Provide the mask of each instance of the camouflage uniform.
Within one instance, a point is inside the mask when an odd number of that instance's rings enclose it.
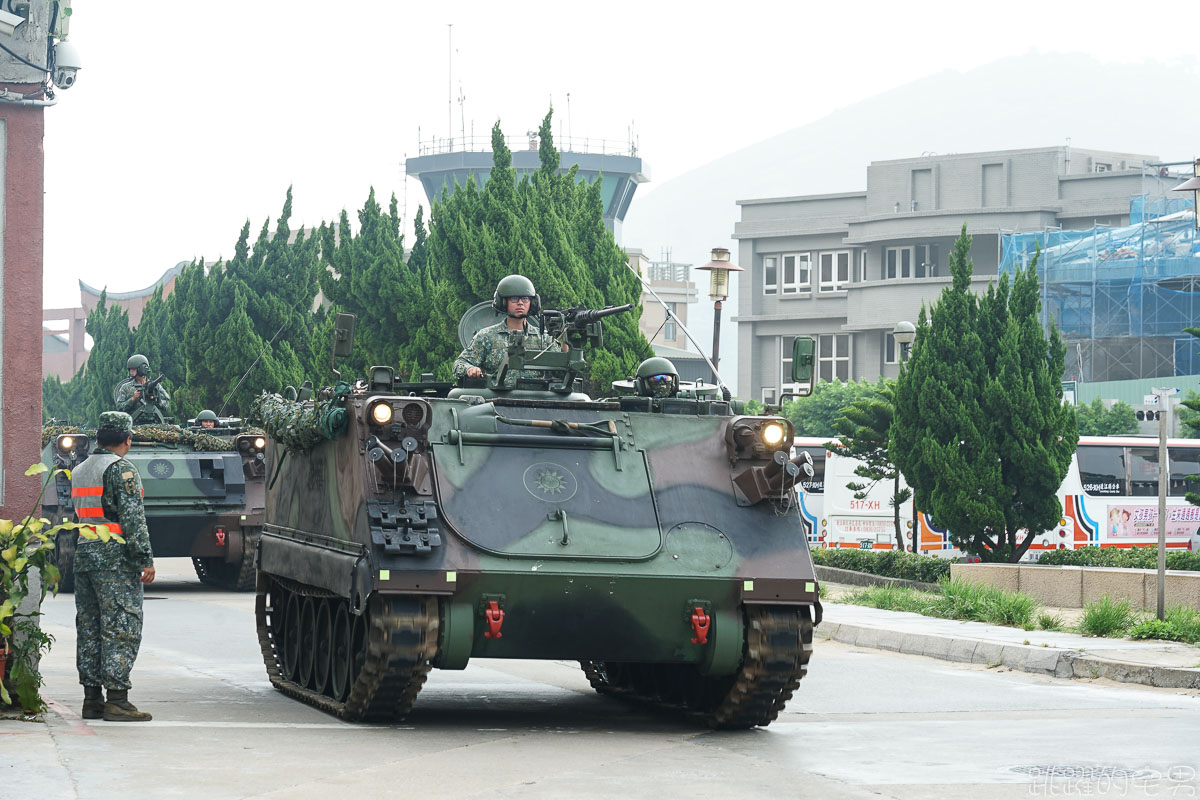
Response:
[[[135,423],[144,420],[155,421],[154,415],[148,411],[151,405],[157,406],[164,415],[169,414],[171,405],[169,395],[161,383],[156,386],[152,397],[148,398],[144,395],[135,400],[133,398],[134,393],[143,387],[132,380],[128,380],[119,387],[116,403],[116,410],[132,415]]]
[[[100,505],[104,518],[118,522],[125,542],[81,539],[77,545],[75,561],[76,589],[77,666],[81,685],[104,686],[111,690],[126,690],[130,688],[129,676],[141,643],[143,589],[140,577],[143,569],[154,565],[143,505],[141,480],[135,466],[102,447],[96,449],[88,459],[114,460],[104,469]],[[117,412],[106,412],[101,415],[100,428],[133,432],[129,415]],[[87,500],[76,499],[77,510]],[[91,515],[81,511],[81,519]],[[75,471],[80,474],[85,462]]]
[[[455,361],[452,370],[454,377],[461,380],[471,366],[479,366],[488,377],[498,372],[506,354],[509,343],[510,334],[504,320],[494,325],[480,329]],[[526,322],[525,348],[550,349],[558,350],[560,344],[552,337],[542,333]],[[518,378],[543,378],[542,373],[532,370],[508,371],[505,377],[504,388],[514,388]]]

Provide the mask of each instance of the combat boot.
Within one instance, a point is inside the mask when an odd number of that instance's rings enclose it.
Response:
[[[109,690],[108,697],[103,709],[103,719],[107,721],[148,721],[152,719],[151,714],[139,711],[135,706],[128,701],[128,690]]]
[[[98,686],[84,686],[84,693],[85,695],[82,710],[82,717],[85,719],[101,719],[104,713],[105,701],[102,687]]]

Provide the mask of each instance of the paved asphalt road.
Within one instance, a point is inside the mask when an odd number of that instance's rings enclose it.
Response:
[[[44,620],[58,642],[44,663],[46,693],[59,713],[48,715],[46,725],[0,720],[0,798],[346,798],[710,798],[1146,797],[1200,797],[1200,693],[1056,679],[819,642],[808,677],[779,721],[764,730],[714,733],[655,716],[594,694],[573,662],[481,661],[460,672],[434,672],[404,725],[348,725],[276,693],[266,679],[254,632],[252,595],[215,592],[199,586],[185,559],[161,559],[159,580],[147,592],[145,637],[130,698],[156,718],[146,725],[79,721],[80,691],[74,669],[73,597],[66,595],[46,601]]]

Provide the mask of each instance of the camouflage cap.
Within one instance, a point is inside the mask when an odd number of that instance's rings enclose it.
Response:
[[[133,425],[131,416],[127,413],[116,411],[108,411],[101,413],[99,418],[98,431],[110,430],[118,433],[133,434]]]

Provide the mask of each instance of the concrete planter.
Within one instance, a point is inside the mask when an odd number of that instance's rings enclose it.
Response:
[[[1125,599],[1135,610],[1155,610],[1157,606],[1157,570],[1100,567],[1044,566],[1028,564],[951,564],[951,578],[1031,595],[1049,607],[1081,608],[1105,596],[1118,600]],[[1200,572],[1168,570],[1165,574],[1166,607],[1181,605],[1200,611]]]

